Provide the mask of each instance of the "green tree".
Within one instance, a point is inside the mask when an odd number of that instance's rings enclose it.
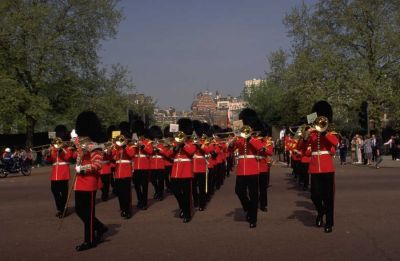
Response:
[[[31,145],[34,131],[37,122],[44,119],[48,113],[60,111],[69,106],[73,106],[76,100],[69,98],[91,92],[90,85],[80,85],[83,79],[89,78],[97,72],[98,58],[97,51],[100,45],[100,41],[115,35],[117,26],[121,18],[121,11],[116,9],[116,0],[102,0],[48,1],[29,0],[19,1],[5,0],[0,2],[0,70],[2,95],[14,100],[18,113],[24,117],[26,122],[27,146]],[[13,90],[8,93],[3,90]]]

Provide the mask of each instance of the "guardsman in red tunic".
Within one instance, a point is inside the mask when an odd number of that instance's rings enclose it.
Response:
[[[115,162],[116,166],[114,174],[115,185],[120,207],[121,213],[121,217],[128,219],[132,216],[131,212],[132,200],[131,192],[132,172],[132,159],[135,155],[136,149],[134,146],[128,144],[126,136],[120,135],[116,137],[115,144],[112,149],[112,155]]]
[[[77,147],[77,164],[75,168],[77,174],[74,185],[75,195],[75,209],[77,214],[84,224],[84,242],[76,247],[76,251],[83,251],[95,247],[100,242],[102,235],[109,229],[97,219],[95,213],[95,206],[96,192],[98,188],[98,183],[100,174],[101,164],[103,157],[102,149],[93,141],[100,141],[99,133],[101,129],[100,121],[98,119],[95,113],[87,111],[80,114],[77,119],[76,126],[76,132],[79,137],[73,137],[71,134],[71,138],[75,138],[75,142]]]
[[[273,146],[270,137],[262,137],[262,136],[259,138],[262,143],[263,147],[261,151],[259,153],[257,159],[258,157],[259,170],[260,174],[259,179],[259,189],[260,193],[259,197],[260,205],[260,210],[266,212],[268,203],[267,196],[267,192],[269,184],[269,179],[270,171],[268,163],[269,165],[269,157],[272,156],[273,150]]]
[[[137,206],[138,209],[146,210],[148,206],[148,187],[150,175],[150,157],[153,153],[153,147],[148,135],[148,131],[149,130],[145,129],[144,122],[140,120],[134,121],[134,128],[133,132],[138,136],[137,147],[136,153],[134,157],[134,172],[135,170],[134,179],[134,185],[136,192],[138,201]]]
[[[196,147],[191,140],[187,138],[193,131],[192,123],[190,119],[186,118],[180,118],[178,121],[180,131],[176,134],[174,143],[173,144],[173,164],[171,176],[171,183],[174,195],[177,199],[180,210],[180,217],[183,218],[183,222],[186,223],[190,221],[192,216],[191,209],[192,211],[192,192],[193,166],[192,157],[196,150]]]
[[[315,206],[318,213],[316,220],[316,226],[321,227],[323,223],[323,217],[325,214],[326,218],[324,231],[328,233],[332,232],[332,228],[334,224],[334,175],[335,171],[332,154],[339,142],[337,137],[333,132],[327,131],[328,127],[328,124],[332,122],[332,110],[330,105],[325,101],[321,101],[314,104],[312,111],[317,113],[318,117],[314,123],[314,127],[306,131],[305,136],[300,146],[303,150],[310,146],[311,146],[311,158],[308,170],[311,176],[311,198]]]
[[[304,191],[308,190],[309,182],[309,175],[308,171],[310,160],[311,162],[311,153],[312,153],[311,149],[311,145],[309,143],[309,145],[306,149],[305,147],[301,148],[300,146],[302,142],[299,142],[298,144],[298,148],[297,148],[300,152],[301,153],[300,170],[300,181],[303,185],[303,189]]]
[[[63,145],[62,139],[57,137],[53,142],[49,150],[49,154],[47,158],[47,162],[52,162],[51,183],[51,189],[56,205],[57,210],[56,217],[63,218],[63,213],[67,199],[68,193],[68,185],[70,177],[70,166],[69,162],[73,156],[72,149]]]
[[[154,194],[154,199],[161,201],[164,197],[164,188],[165,184],[164,180],[165,176],[164,171],[165,173],[165,158],[168,158],[170,156],[170,152],[160,141],[163,135],[161,128],[158,126],[152,126],[149,130],[150,136],[152,140],[153,152],[150,158],[150,168],[151,182],[153,185],[155,193]]]
[[[100,172],[101,179],[102,183],[102,187],[101,189],[102,193],[101,197],[102,201],[107,201],[109,197],[109,190],[112,177],[112,170],[111,172],[113,158],[111,144],[110,147],[105,148],[103,151],[103,157],[102,166]]]
[[[206,187],[208,162],[209,155],[211,152],[212,147],[210,145],[207,137],[203,132],[202,126],[201,122],[197,121],[193,121],[194,128],[197,138],[193,140],[193,142],[197,148],[193,156],[193,168],[194,176],[192,190],[193,197],[194,203],[194,207],[200,211],[204,210],[207,202]]]
[[[229,146],[231,151],[238,150],[239,156],[236,171],[237,176],[236,179],[235,191],[242,205],[244,211],[247,212],[247,219],[250,225],[250,229],[256,227],[257,219],[257,214],[259,194],[258,192],[259,186],[258,180],[259,178],[259,170],[257,156],[263,147],[262,142],[255,137],[251,136],[251,128],[248,126],[244,126],[241,135],[232,141]]]
[[[170,157],[172,154],[172,149],[171,144],[173,140],[173,135],[169,130],[169,126],[165,126],[163,133],[164,137],[164,145],[166,148],[168,152],[168,157],[164,158],[165,169],[164,174],[165,176],[164,181],[165,179],[166,192],[168,193],[172,193],[172,189],[170,179],[170,177],[172,169],[172,160]]]

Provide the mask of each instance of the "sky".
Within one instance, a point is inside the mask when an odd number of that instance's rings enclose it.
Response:
[[[245,80],[264,77],[268,67],[267,56],[272,52],[282,48],[286,50],[290,47],[290,40],[287,36],[287,29],[282,22],[285,15],[294,7],[301,4],[301,0],[137,0],[122,0],[117,8],[123,8],[124,20],[118,25],[118,32],[115,38],[103,42],[100,54],[103,66],[108,67],[112,64],[118,63],[127,67],[138,92],[154,97],[159,107],[164,108],[171,106],[179,110],[189,110],[194,97],[199,92],[208,90],[214,93],[218,91],[224,96],[230,95],[239,96],[243,88]],[[304,3],[315,3],[316,0],[305,0]]]

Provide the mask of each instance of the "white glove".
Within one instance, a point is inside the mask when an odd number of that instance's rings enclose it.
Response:
[[[72,140],[73,139],[74,139],[78,137],[77,133],[76,133],[75,129],[73,129],[70,134]]]
[[[76,165],[75,168],[76,173],[80,173],[82,169],[81,165]]]

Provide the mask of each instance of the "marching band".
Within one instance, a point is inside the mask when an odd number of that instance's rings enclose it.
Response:
[[[119,132],[108,141],[96,133],[94,126],[100,126],[96,115],[92,112],[84,112],[77,118],[76,133],[71,133],[73,144],[64,141],[58,137],[54,139],[46,159],[53,164],[51,179],[51,189],[56,203],[57,217],[64,218],[68,205],[68,184],[71,177],[69,163],[72,158],[76,160],[75,174],[72,186],[75,191],[75,207],[78,215],[84,223],[84,242],[76,247],[77,251],[85,250],[96,246],[107,229],[95,216],[95,204],[96,190],[101,189],[101,200],[108,201],[110,184],[114,184],[119,206],[121,217],[129,220],[132,216],[132,181],[137,195],[137,208],[143,210],[148,209],[148,185],[150,181],[154,188],[154,199],[162,201],[166,191],[173,194],[176,199],[180,217],[185,224],[191,221],[194,210],[204,211],[213,194],[221,187],[232,168],[236,166],[236,177],[235,192],[241,204],[250,228],[257,227],[257,209],[267,212],[268,202],[268,190],[272,163],[273,145],[272,138],[267,135],[266,129],[253,110],[245,108],[238,117],[244,123],[239,132],[233,132],[229,129],[223,130],[218,127],[185,118],[178,119],[179,130],[172,132],[166,127],[163,132],[159,126],[146,127],[141,120],[134,122],[132,140]],[[294,137],[285,137],[285,150],[289,151],[293,174],[306,191],[309,186],[309,177],[311,177],[311,198],[317,211],[316,226],[321,228],[325,215],[325,232],[332,232],[333,222],[334,180],[334,169],[331,157],[338,142],[337,135],[327,127],[332,120],[329,104],[323,102],[314,106],[313,111],[317,112],[318,116],[315,125],[299,125]]]

